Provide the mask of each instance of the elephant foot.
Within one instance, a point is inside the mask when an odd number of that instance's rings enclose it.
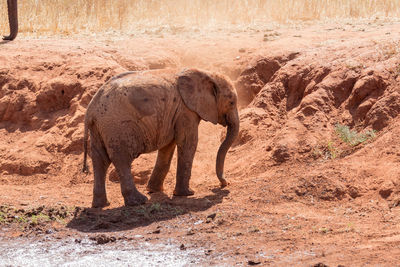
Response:
[[[189,196],[194,195],[194,191],[192,189],[188,188],[183,189],[179,188],[175,188],[175,189],[173,193],[174,196]]]
[[[153,193],[162,192],[164,191],[163,186],[157,187],[148,185],[146,188],[146,189],[149,193]]]
[[[220,180],[220,187],[222,188],[226,187],[229,183],[223,178]]]
[[[94,198],[92,202],[92,208],[102,208],[110,205],[110,201],[109,203],[106,198]]]
[[[130,195],[132,196],[124,197],[124,200],[125,206],[135,206],[144,204],[147,202],[148,198],[142,194],[138,192],[137,193]]]
[[[149,193],[163,192],[163,183],[159,181],[161,180],[155,179],[150,179],[148,183],[146,188]]]

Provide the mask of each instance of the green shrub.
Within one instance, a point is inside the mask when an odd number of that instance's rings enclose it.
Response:
[[[338,124],[336,124],[335,129],[336,132],[342,141],[352,146],[356,146],[368,140],[375,138],[376,134],[376,130],[369,130],[363,133],[359,133],[354,130],[350,130],[349,126]]]

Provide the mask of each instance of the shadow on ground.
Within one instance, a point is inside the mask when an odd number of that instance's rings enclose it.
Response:
[[[128,230],[149,225],[155,222],[170,220],[178,216],[192,212],[203,211],[208,209],[217,204],[221,203],[224,197],[228,195],[229,191],[225,189],[213,189],[211,194],[200,198],[186,197],[169,197],[163,193],[158,193],[152,194],[150,200],[146,204],[135,207],[120,207],[111,209],[77,208],[75,210],[73,218],[66,226],[83,232],[111,232]]]

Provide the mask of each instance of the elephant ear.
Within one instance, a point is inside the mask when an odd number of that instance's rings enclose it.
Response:
[[[194,69],[190,69],[182,72],[178,75],[177,82],[178,89],[183,100],[186,106],[191,110],[195,112],[204,120],[217,124],[218,120],[217,100],[216,99],[217,92],[217,88],[214,82],[206,73]]]

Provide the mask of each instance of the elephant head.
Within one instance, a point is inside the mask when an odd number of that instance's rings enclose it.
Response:
[[[7,0],[8,13],[9,19],[10,31],[10,35],[8,36],[4,36],[3,39],[6,40],[13,40],[16,38],[18,31],[18,19],[17,4],[17,0]]]
[[[201,119],[217,124],[217,123],[227,127],[227,133],[225,138],[219,148],[216,161],[216,173],[222,187],[228,185],[223,175],[224,163],[227,152],[233,143],[237,136],[239,131],[239,119],[237,107],[237,94],[232,84],[224,77],[218,74],[209,74],[193,69],[189,69],[182,72],[178,75],[178,88],[184,102],[187,107],[198,114]]]

